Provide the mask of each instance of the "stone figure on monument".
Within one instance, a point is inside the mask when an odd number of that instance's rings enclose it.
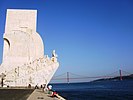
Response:
[[[52,55],[52,57],[58,57],[56,53],[55,54],[55,50],[53,50]]]
[[[53,62],[57,62],[57,57],[58,57],[56,53],[55,54],[55,50],[53,50],[52,55],[52,60]]]

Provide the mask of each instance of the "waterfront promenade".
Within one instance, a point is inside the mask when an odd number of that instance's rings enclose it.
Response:
[[[0,88],[0,100],[26,100],[31,94],[34,90],[32,87],[32,89],[24,88]]]
[[[0,100],[66,100],[57,94],[57,97],[50,97],[48,93],[43,92],[42,89],[27,88],[0,88]]]
[[[40,100],[38,99],[45,100],[60,100],[58,98],[47,96],[49,95],[41,91],[43,90],[40,89],[35,89],[31,95],[29,96],[27,100]]]

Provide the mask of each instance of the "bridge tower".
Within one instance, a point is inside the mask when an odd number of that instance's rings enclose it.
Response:
[[[121,82],[123,80],[122,77],[122,72],[123,71],[119,70],[120,78]]]
[[[67,82],[69,85],[69,72],[67,72]]]

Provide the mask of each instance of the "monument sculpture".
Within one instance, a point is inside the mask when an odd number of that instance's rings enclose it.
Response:
[[[38,85],[47,84],[49,83],[52,77],[59,66],[59,62],[57,60],[57,55],[55,52],[55,50],[53,50],[51,58],[46,55],[44,55],[44,45],[39,33],[36,32],[36,24],[37,14],[37,10],[25,10],[11,9],[7,9],[6,19],[5,32],[3,36],[4,41],[3,54],[3,59],[2,63],[0,67],[0,75],[1,81],[5,84],[3,85],[16,86],[28,86],[29,84],[32,86]],[[4,74],[4,78],[2,77]]]

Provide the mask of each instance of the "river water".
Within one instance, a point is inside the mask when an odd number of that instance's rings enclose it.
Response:
[[[67,99],[68,100],[133,100],[133,80],[125,80],[121,81],[100,81],[94,82],[80,83],[76,83],[62,84],[64,83],[60,84],[52,84],[53,86],[53,90],[54,90],[58,93],[63,97]]]

